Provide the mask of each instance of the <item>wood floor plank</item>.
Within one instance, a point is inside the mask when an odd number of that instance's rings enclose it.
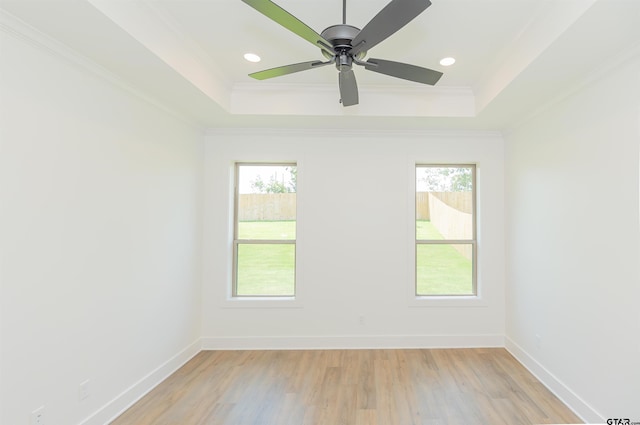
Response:
[[[201,352],[113,422],[113,425],[390,425],[513,425],[582,423],[578,417],[565,406],[506,351],[500,348],[481,348],[477,349],[348,350],[205,351]]]
[[[378,425],[377,416],[377,412],[373,409],[358,409],[356,413],[356,420],[354,425]]]

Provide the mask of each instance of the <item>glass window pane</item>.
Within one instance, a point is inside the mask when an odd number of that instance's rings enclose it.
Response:
[[[418,219],[416,222],[416,238],[420,240],[439,240],[444,239],[443,236],[435,226],[430,220]]]
[[[262,221],[240,221],[238,224],[238,239],[269,239],[278,240],[283,239],[287,240],[291,239],[295,239],[296,221],[294,220]]]
[[[416,239],[473,239],[473,167],[465,166],[417,166],[416,171]]]
[[[237,244],[237,257],[236,296],[295,296],[295,244]]]
[[[473,268],[472,264],[473,254],[473,244],[418,244],[416,248],[416,291],[417,295],[473,295]]]
[[[238,165],[237,239],[268,239],[291,240],[296,238],[296,201],[297,169],[295,165]]]

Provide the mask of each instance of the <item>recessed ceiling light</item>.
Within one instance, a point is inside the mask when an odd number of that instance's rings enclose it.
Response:
[[[441,59],[439,63],[443,66],[449,66],[454,64],[456,60],[452,57],[448,57]]]
[[[247,53],[243,55],[245,59],[250,62],[258,62],[262,59],[259,56],[253,53]]]

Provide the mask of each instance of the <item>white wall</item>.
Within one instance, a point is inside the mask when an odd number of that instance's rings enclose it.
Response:
[[[221,131],[210,131],[205,148],[205,234],[203,298],[203,347],[208,348],[261,347],[376,347],[502,345],[504,332],[503,143],[500,136],[494,134],[382,133],[314,131]],[[262,303],[229,302],[232,226],[232,170],[234,161],[273,161],[294,160],[298,162],[298,302],[292,305],[267,301]],[[419,307],[409,294],[412,289],[414,171],[415,162],[452,163],[478,162],[479,188],[479,267],[482,302],[438,303]],[[362,314],[364,326],[358,322]]]
[[[2,247],[1,282],[2,353],[1,366],[2,425],[28,425],[31,411],[44,404],[46,425],[74,425],[95,414],[87,423],[102,424],[175,366],[197,351],[200,332],[200,238],[202,133],[142,100],[28,42],[2,32],[1,123],[1,148],[2,214],[0,221]],[[78,401],[78,385],[89,378],[90,397],[84,401]]]
[[[640,298],[639,231],[640,59],[636,56],[555,105],[506,137],[507,239],[507,347],[589,421],[600,422],[611,417],[640,420],[640,318],[638,304]]]

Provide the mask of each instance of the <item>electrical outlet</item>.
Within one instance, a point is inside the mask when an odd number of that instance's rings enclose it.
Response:
[[[89,389],[89,380],[86,380],[79,385],[79,391],[78,393],[79,401],[82,401],[88,398],[90,394]]]
[[[45,415],[44,417],[45,410],[45,406],[41,406],[41,407],[35,410],[31,413],[31,418],[30,425],[45,425]]]
[[[359,318],[359,324],[362,326],[366,325],[365,324],[365,319],[364,315],[360,315]]]
[[[539,334],[536,334],[535,337],[535,344],[537,349],[540,349],[541,347],[541,338]]]

